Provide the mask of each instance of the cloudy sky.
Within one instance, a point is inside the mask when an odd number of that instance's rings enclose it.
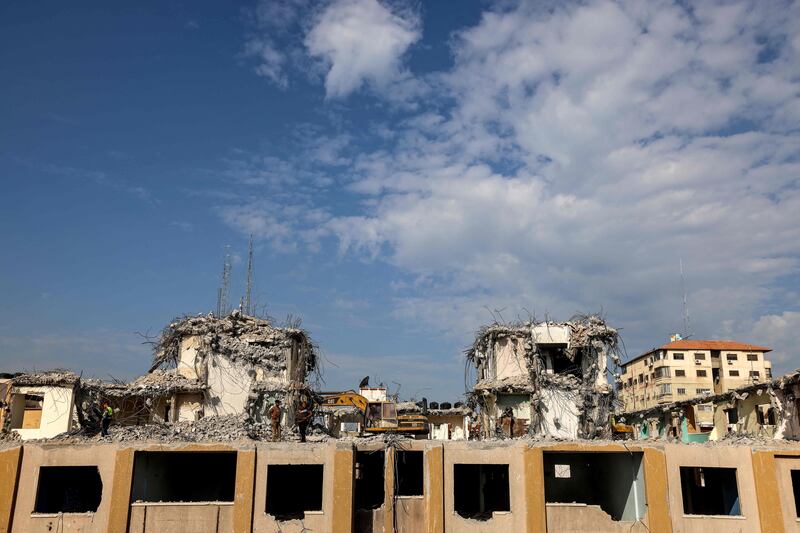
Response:
[[[255,298],[261,311],[280,321],[299,315],[324,354],[325,388],[351,388],[367,373],[407,398],[454,399],[464,391],[463,352],[480,323],[531,316],[563,320],[578,312],[601,312],[622,334],[629,357],[666,341],[671,333],[685,331],[680,263],[684,268],[691,333],[697,338],[729,338],[771,346],[777,373],[800,365],[800,5],[770,0],[728,2],[608,1],[511,3],[384,0],[280,0],[153,2],[5,2],[0,8],[0,206],[0,365],[5,371],[67,366],[91,375],[131,377],[146,370],[150,353],[136,332],[154,334],[174,316],[214,309],[224,249],[231,246],[234,302],[243,291],[248,234],[255,236]]]

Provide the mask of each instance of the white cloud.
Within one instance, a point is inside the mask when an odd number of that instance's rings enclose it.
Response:
[[[794,29],[800,21],[800,6],[783,2],[701,2],[690,9],[676,2],[593,1],[542,8],[536,4],[485,13],[478,24],[459,33],[454,40],[455,66],[434,81],[441,100],[418,102],[420,110],[395,123],[386,148],[354,156],[347,191],[359,201],[315,221],[285,222],[285,239],[330,233],[338,239],[341,252],[387,261],[413,278],[410,284],[399,283],[396,316],[433,324],[463,340],[484,316],[483,306],[504,310],[504,318],[514,318],[523,309],[562,318],[575,312],[605,310],[624,330],[628,344],[639,348],[657,345],[682,326],[679,258],[685,263],[695,337],[718,336],[732,323],[745,340],[778,343],[795,319],[788,310],[797,304],[779,284],[798,275],[800,259],[800,137],[795,126],[800,115],[800,51]],[[400,58],[419,37],[417,25],[373,1],[335,1],[321,12],[305,41],[310,53],[329,62],[326,88],[330,97],[346,96],[366,83],[381,87],[404,75]]]
[[[331,98],[342,98],[357,90],[366,82],[381,88],[401,78],[404,74],[400,60],[411,45],[422,37],[417,18],[406,13],[402,15],[393,12],[390,8],[376,0],[336,0],[323,10],[305,38],[305,44],[311,57],[322,59],[328,67],[325,82],[327,96]]]

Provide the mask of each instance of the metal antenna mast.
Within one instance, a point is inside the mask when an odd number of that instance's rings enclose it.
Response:
[[[250,233],[247,275],[246,292],[244,302],[244,313],[249,316],[253,314],[253,308],[252,310],[251,300],[253,281],[253,237]]]
[[[223,266],[223,270],[221,280],[221,284],[218,290],[217,311],[217,316],[221,317],[227,314],[229,310],[230,280],[231,276],[231,265],[230,246],[226,244]]]
[[[683,265],[682,258],[680,258],[680,265],[681,283],[683,299],[683,307],[684,337],[687,338],[691,337],[690,320],[687,299],[687,294],[686,290],[684,269]]]

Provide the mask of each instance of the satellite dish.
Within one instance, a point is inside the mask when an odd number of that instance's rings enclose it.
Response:
[[[369,376],[365,376],[361,381],[359,385],[359,388],[365,388],[369,386]]]

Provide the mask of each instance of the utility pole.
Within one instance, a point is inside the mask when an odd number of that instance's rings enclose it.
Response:
[[[224,316],[228,313],[229,309],[230,282],[231,274],[231,267],[230,246],[226,245],[220,286],[218,290],[217,307],[217,316],[220,317]]]
[[[253,281],[253,237],[250,233],[247,274],[246,291],[244,301],[244,314],[251,316],[253,312],[251,300]]]

